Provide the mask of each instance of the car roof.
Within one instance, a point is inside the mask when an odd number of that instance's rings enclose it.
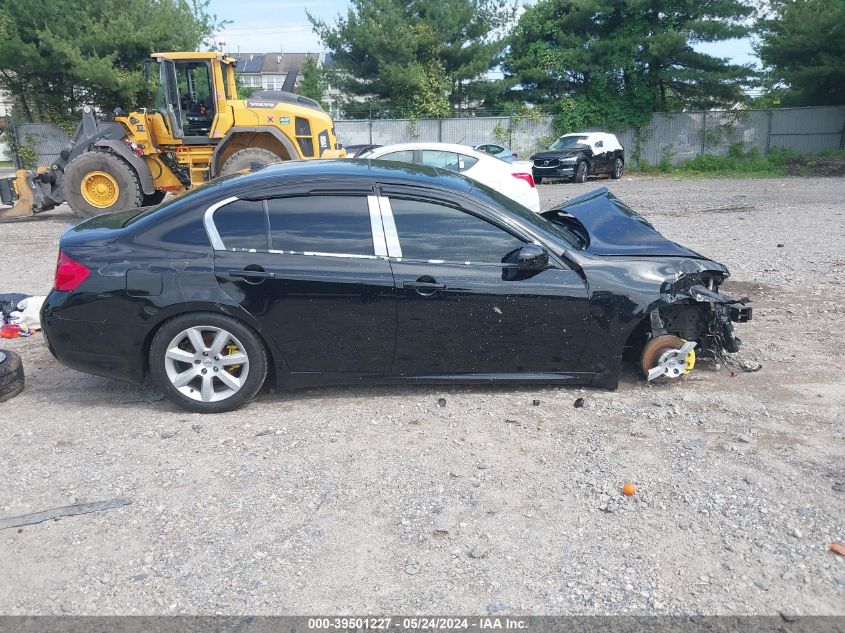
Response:
[[[477,157],[481,157],[490,158],[491,155],[478,152],[471,146],[451,143],[429,142],[416,142],[412,143],[406,143],[385,145],[378,148],[378,154],[386,150],[390,151],[415,150],[449,151]]]
[[[451,171],[422,165],[400,162],[363,159],[319,159],[304,161],[289,161],[268,166],[255,172],[240,175],[223,181],[219,192],[235,195],[282,184],[287,180],[303,181],[332,179],[349,181],[356,180],[392,182],[430,186],[440,186],[466,192],[472,189],[472,180]]]
[[[560,138],[580,136],[587,137],[587,140],[593,142],[591,141],[605,140],[611,138],[616,140],[616,136],[610,133],[600,132],[580,132],[578,133],[568,133],[561,136]]]

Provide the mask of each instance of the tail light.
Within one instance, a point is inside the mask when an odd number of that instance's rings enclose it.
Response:
[[[54,289],[58,291],[72,291],[78,288],[81,283],[90,276],[91,270],[82,264],[76,261],[60,250],[57,262],[54,284]]]
[[[512,176],[516,178],[524,181],[528,183],[530,187],[534,188],[535,184],[532,173],[512,173]]]

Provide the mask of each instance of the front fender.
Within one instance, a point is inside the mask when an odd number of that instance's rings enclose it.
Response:
[[[127,161],[133,168],[138,175],[143,194],[150,195],[156,192],[152,176],[149,168],[143,158],[137,155],[122,141],[101,139],[92,144],[96,147],[104,147],[117,154]]]

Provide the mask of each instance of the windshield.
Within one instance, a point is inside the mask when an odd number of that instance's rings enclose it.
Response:
[[[537,229],[561,240],[565,244],[575,248],[581,248],[586,244],[579,235],[563,226],[551,222],[510,198],[487,186],[476,181],[472,181],[473,187],[530,225]]]
[[[568,149],[578,145],[583,145],[585,141],[587,141],[588,136],[562,136],[555,141],[550,147],[549,149],[554,150]]]

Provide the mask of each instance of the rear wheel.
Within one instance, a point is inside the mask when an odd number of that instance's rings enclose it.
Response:
[[[76,157],[66,166],[63,184],[65,195],[71,208],[76,215],[85,218],[101,214],[144,206],[144,197],[137,173],[123,158],[106,149],[95,148]]]
[[[543,182],[543,177],[541,176],[535,176],[534,178],[535,184],[539,185],[540,184]]]
[[[23,365],[19,355],[13,352],[5,350],[0,350],[0,402],[4,402],[16,396],[24,390],[25,382]]]
[[[587,176],[587,166],[586,162],[581,161],[578,165],[573,178],[573,182],[578,183],[582,183],[586,182]]]
[[[156,334],[150,347],[150,372],[155,383],[172,402],[185,409],[201,413],[218,413],[237,409],[255,396],[265,381],[268,369],[267,353],[262,342],[252,330],[235,319],[214,313],[193,313],[177,317],[165,323]]]
[[[620,158],[616,158],[613,165],[610,175],[611,179],[617,179],[621,178],[623,172],[624,166],[623,162]]]
[[[242,171],[250,170],[253,164],[264,165],[269,165],[282,162],[282,159],[271,151],[259,148],[246,148],[236,152],[226,160],[221,169],[220,176],[227,176],[235,174]]]

